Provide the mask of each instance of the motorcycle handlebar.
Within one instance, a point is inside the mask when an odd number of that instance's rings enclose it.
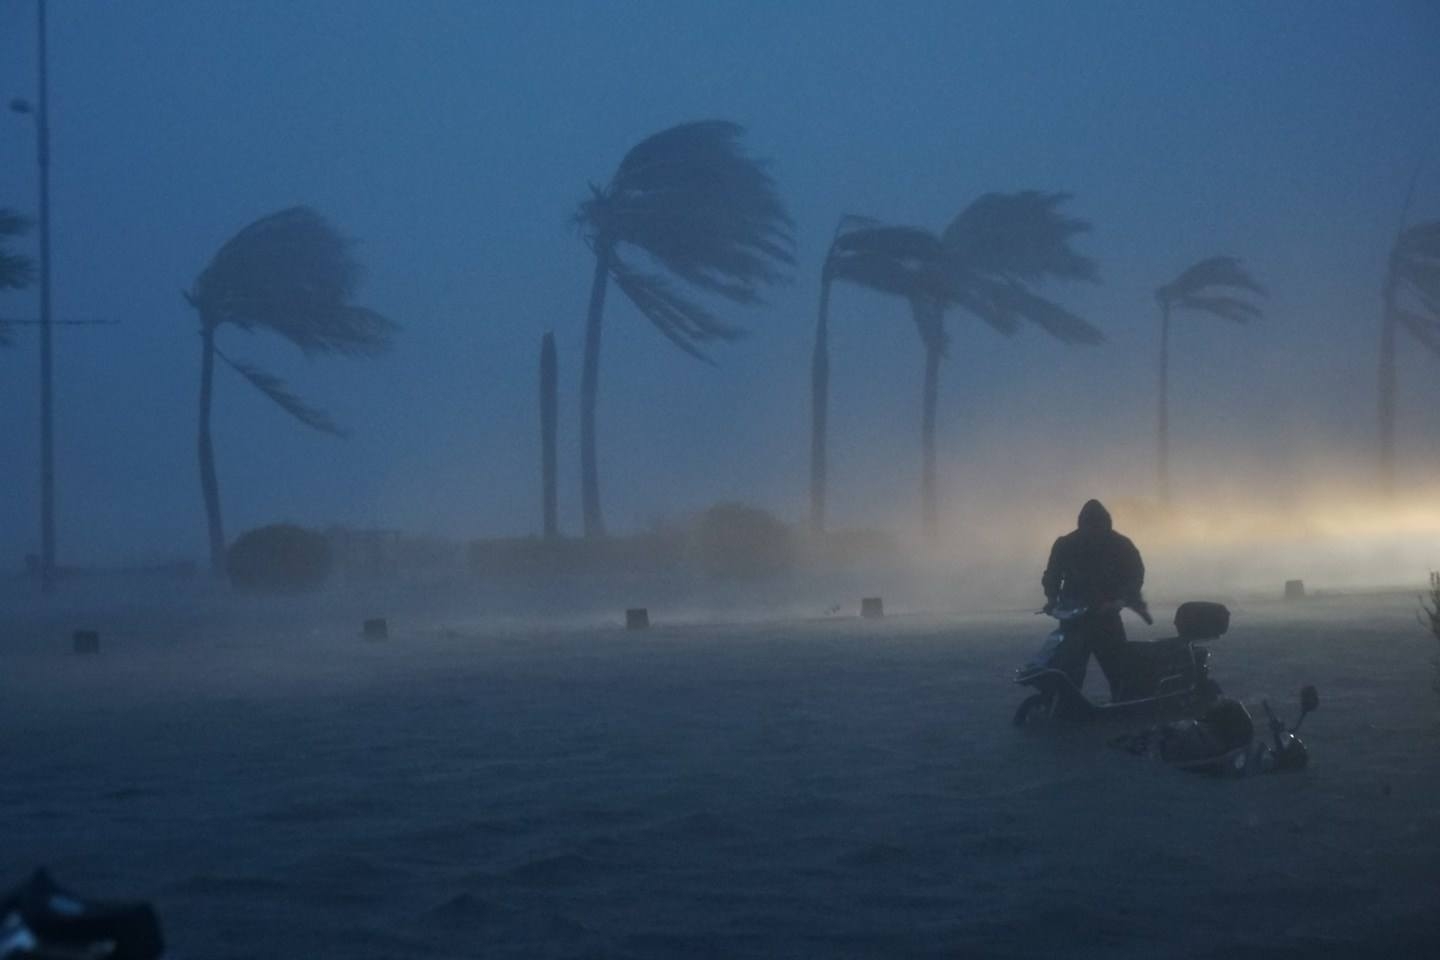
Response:
[[[1053,607],[1046,607],[1034,611],[1034,615],[1046,615],[1053,616],[1057,619],[1068,619],[1080,616],[1095,610],[1104,611],[1111,604],[1102,604],[1097,607],[1084,607],[1060,609]],[[1120,603],[1114,612],[1119,612],[1128,608],[1138,616],[1148,625],[1153,625],[1154,621],[1148,609],[1148,605],[1142,604],[1138,605],[1126,603]]]

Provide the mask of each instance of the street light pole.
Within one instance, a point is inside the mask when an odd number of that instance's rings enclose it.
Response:
[[[40,277],[40,317],[41,489],[41,531],[42,535],[41,576],[42,591],[49,594],[54,588],[56,565],[52,388],[53,384],[49,191],[48,73],[46,33],[46,0],[37,0],[38,72],[38,91],[36,117],[39,178],[39,206],[38,229]]]

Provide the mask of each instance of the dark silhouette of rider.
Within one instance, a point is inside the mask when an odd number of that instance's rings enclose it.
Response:
[[[1056,539],[1041,581],[1046,597],[1046,614],[1057,608],[1088,608],[1089,612],[1077,623],[1065,670],[1078,689],[1083,683],[1090,653],[1094,653],[1109,684],[1112,702],[1126,698],[1126,635],[1120,611],[1128,605],[1148,623],[1152,622],[1141,593],[1145,568],[1139,552],[1130,539],[1115,531],[1108,510],[1097,500],[1088,500],[1079,513],[1076,530]]]

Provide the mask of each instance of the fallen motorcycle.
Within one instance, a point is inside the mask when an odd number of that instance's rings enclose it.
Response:
[[[1300,716],[1292,727],[1277,717],[1266,700],[1261,703],[1267,716],[1271,740],[1257,739],[1249,711],[1238,701],[1223,697],[1198,718],[1174,721],[1115,738],[1110,743],[1133,754],[1159,760],[1180,769],[1213,775],[1234,777],[1273,772],[1297,771],[1308,765],[1308,749],[1297,733],[1305,717],[1319,706],[1318,691],[1308,684],[1300,692]]]
[[[114,902],[83,899],[58,886],[44,870],[37,870],[27,881],[0,898],[0,960],[158,960],[164,949],[158,920],[151,906],[142,902]]]

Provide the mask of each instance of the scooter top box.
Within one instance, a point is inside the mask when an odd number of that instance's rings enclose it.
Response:
[[[1181,639],[1196,641],[1215,639],[1227,633],[1230,621],[1230,613],[1227,607],[1221,603],[1205,601],[1190,601],[1181,604],[1176,610],[1174,624]]]

